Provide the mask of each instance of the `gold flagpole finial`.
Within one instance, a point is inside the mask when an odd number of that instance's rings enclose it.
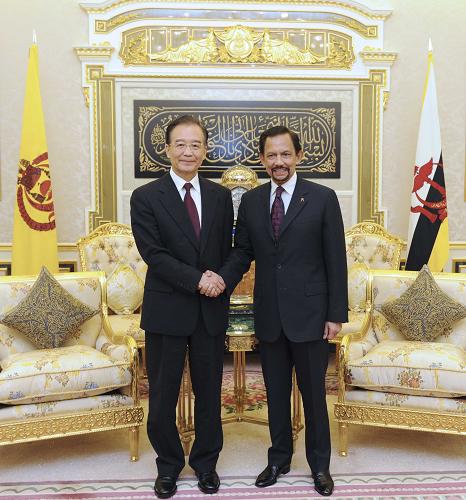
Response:
[[[37,44],[37,40],[36,31],[34,28],[33,31],[32,40],[33,44]]]

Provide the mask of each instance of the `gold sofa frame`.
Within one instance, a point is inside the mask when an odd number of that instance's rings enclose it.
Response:
[[[407,408],[397,408],[378,405],[345,401],[346,385],[345,376],[348,357],[348,348],[350,343],[362,340],[366,335],[371,324],[374,297],[372,284],[374,276],[390,275],[401,278],[411,277],[415,278],[419,272],[411,271],[369,270],[366,288],[366,315],[359,333],[348,334],[343,337],[340,348],[338,376],[339,380],[338,399],[334,406],[334,415],[339,427],[339,452],[341,456],[347,456],[348,444],[348,425],[351,424],[435,432],[439,433],[456,434],[466,436],[466,414],[456,414],[452,412],[440,412],[432,410]],[[466,286],[466,275],[459,273],[432,273],[436,279],[462,281]]]
[[[108,321],[108,312],[106,294],[106,278],[103,272],[85,272],[80,273],[70,273],[54,277],[61,281],[83,277],[98,277],[102,296],[101,305],[104,332],[114,344],[124,344],[129,348],[132,379],[130,389],[130,394],[134,402],[132,406],[126,406],[111,408],[103,410],[92,410],[46,417],[28,419],[24,421],[18,420],[0,423],[0,446],[77,435],[120,429],[129,429],[130,461],[138,461],[139,429],[143,422],[144,415],[142,407],[139,403],[138,380],[138,353],[136,343],[133,338],[127,336],[123,338],[114,336]],[[0,277],[0,282],[18,282],[18,276]],[[20,279],[29,282],[34,282],[38,276],[25,276]]]

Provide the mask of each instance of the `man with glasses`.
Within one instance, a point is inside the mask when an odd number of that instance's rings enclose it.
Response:
[[[185,464],[185,460],[176,425],[176,408],[186,353],[188,347],[191,379],[195,398],[195,438],[189,457],[189,463],[196,473],[200,490],[206,494],[217,493],[220,482],[215,468],[223,442],[220,393],[221,389],[225,332],[228,324],[228,311],[229,301],[223,280],[215,273],[223,264],[231,249],[233,210],[230,191],[218,184],[198,176],[198,170],[206,156],[208,134],[204,126],[194,117],[186,115],[173,120],[166,129],[166,153],[171,163],[170,172],[161,178],[136,189],[131,196],[131,215],[132,229],[139,252],[148,265],[142,309],[141,328],[145,330],[145,339],[149,394],[148,436],[157,455],[156,461],[158,473],[154,488],[157,498],[168,498],[176,494],[176,481]]]

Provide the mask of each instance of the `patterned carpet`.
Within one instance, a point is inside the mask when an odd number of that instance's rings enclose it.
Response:
[[[466,498],[466,472],[425,473],[410,473],[403,475],[386,473],[382,474],[361,474],[357,476],[348,474],[334,474],[335,488],[333,499],[351,498],[365,500],[389,499],[394,500],[460,500]],[[107,481],[71,481],[27,483],[0,483],[0,498],[40,499],[44,500],[55,499],[83,500],[92,499],[153,499],[153,478],[134,480],[126,479]],[[263,500],[267,499],[282,500],[304,500],[314,498],[321,498],[313,489],[312,483],[309,477],[290,474],[279,479],[275,486],[265,489],[259,489],[253,486],[255,478],[250,476],[222,477],[221,489],[218,494],[209,496],[210,499],[249,500]],[[179,481],[175,499],[207,499],[198,489],[196,478],[187,478]]]

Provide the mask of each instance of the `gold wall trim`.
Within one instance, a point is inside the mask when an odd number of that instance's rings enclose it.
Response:
[[[370,80],[359,83],[359,139],[358,150],[359,154],[358,197],[358,207],[357,222],[372,221],[384,226],[384,213],[377,210],[379,197],[378,188],[380,165],[380,102],[382,90],[385,86],[386,70],[370,71]]]
[[[103,58],[109,60],[111,56],[115,49],[110,46],[96,46],[94,47],[74,47],[75,52],[80,60],[86,60],[86,61],[90,58],[98,58],[100,61]]]
[[[89,232],[105,223],[116,221],[117,213],[116,186],[115,128],[115,78],[104,75],[103,66],[95,66],[89,65],[87,69],[87,82],[92,85],[94,90],[93,95],[94,134],[95,210],[89,213]]]
[[[309,6],[311,5],[343,8],[363,15],[371,19],[378,20],[386,20],[391,14],[391,12],[377,11],[373,11],[362,6],[357,6],[351,3],[342,1],[320,0],[287,0],[285,3],[289,5],[296,5]],[[88,14],[102,14],[119,7],[137,3],[165,3],[165,0],[116,0],[103,7],[88,6],[82,2],[80,5]],[[270,4],[270,0],[202,0],[206,4],[219,4],[224,5],[239,4]],[[184,4],[197,3],[200,0],[184,0]]]
[[[312,12],[305,12],[298,10],[287,10],[285,14],[289,15],[286,18],[277,17],[277,19],[263,18],[264,11],[254,11],[242,9],[234,9],[243,13],[241,21],[261,23],[267,22],[279,24],[285,22],[292,22],[298,24],[320,24],[325,23],[342,26],[350,29],[366,38],[378,38],[378,25],[367,25],[360,21],[346,15],[329,12],[320,11]],[[180,15],[161,15],[161,9],[148,8],[144,9],[137,9],[118,14],[108,19],[98,19],[94,20],[94,31],[99,34],[110,33],[115,29],[128,23],[137,20],[152,21],[182,21],[186,22],[186,9],[180,9]],[[219,15],[215,16],[216,13],[220,13],[221,11],[213,9],[209,11],[213,15],[209,17],[194,16],[190,18],[193,22],[226,21],[232,21],[232,18]],[[311,16],[305,19],[301,18],[288,19],[290,14]],[[194,7],[188,10],[193,13],[197,11],[206,12],[206,8],[200,8]],[[175,8],[170,11],[177,11]]]
[[[359,52],[360,56],[365,63],[380,62],[388,63],[391,65],[395,62],[398,56],[397,52],[391,52],[383,51],[379,49],[371,47],[365,47],[364,50]]]

